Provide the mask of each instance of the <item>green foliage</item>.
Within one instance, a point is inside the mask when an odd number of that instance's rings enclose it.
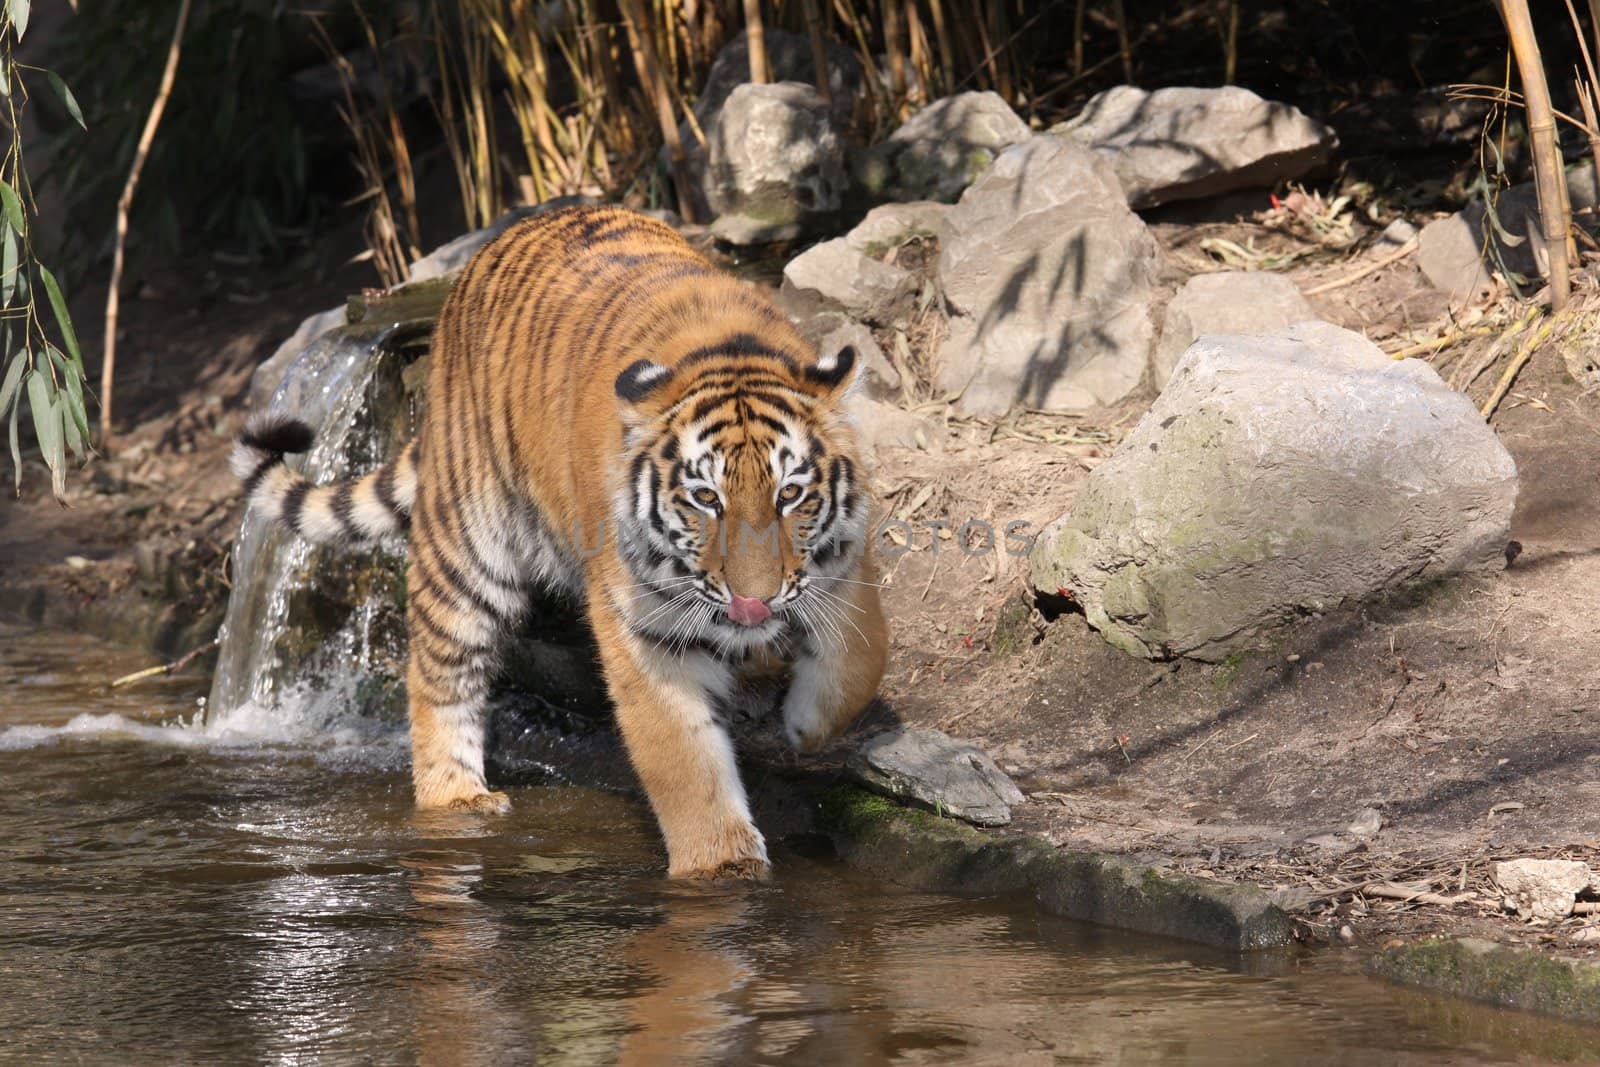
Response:
[[[5,361],[4,377],[0,379],[0,417],[8,421],[8,439],[18,490],[22,476],[20,418],[26,396],[35,437],[52,475],[52,489],[58,500],[64,493],[68,450],[81,461],[89,451],[89,434],[84,395],[85,378],[81,352],[62,289],[53,273],[36,259],[29,220],[32,188],[23,157],[20,118],[29,100],[28,76],[42,75],[74,119],[83,124],[74,96],[64,81],[52,72],[16,63],[12,50],[25,32],[30,12],[29,0],[7,0],[0,16],[0,112],[10,136],[0,163],[0,355]],[[37,299],[41,286],[52,315],[58,345],[46,327]]]
[[[211,251],[222,245],[254,255],[278,251],[286,229],[314,223],[323,203],[312,186],[320,144],[331,153],[342,146],[335,115],[297,100],[289,80],[294,73],[319,62],[308,21],[297,7],[274,0],[216,0],[195,6],[184,35],[182,54],[166,114],[142,176],[130,226],[131,238],[177,253],[187,238]],[[61,257],[76,276],[99,265],[112,249],[114,209],[160,79],[180,0],[84,0],[52,46],[51,60],[77,95],[59,93],[60,137],[86,118],[96,134],[80,151],[54,151],[52,167],[45,176],[64,197]]]

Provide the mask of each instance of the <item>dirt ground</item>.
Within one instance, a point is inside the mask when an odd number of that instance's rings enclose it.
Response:
[[[1001,551],[971,558],[924,528],[884,570],[894,646],[882,706],[854,729],[857,736],[896,721],[935,726],[985,746],[1031,795],[1014,826],[1065,846],[1160,856],[1189,873],[1262,885],[1303,918],[1310,935],[1368,942],[1437,928],[1590,952],[1591,918],[1527,928],[1502,915],[1488,879],[1492,860],[1520,856],[1600,857],[1600,673],[1594,669],[1595,590],[1600,588],[1600,400],[1573,385],[1552,345],[1537,352],[1493,422],[1519,464],[1521,488],[1513,534],[1523,550],[1509,567],[1316,618],[1283,633],[1273,648],[1219,665],[1142,662],[1112,650],[1070,612],[1047,621],[1026,590],[1023,561]],[[12,614],[37,601],[115,604],[137,597],[162,603],[175,635],[218,616],[228,587],[227,550],[241,511],[224,464],[230,437],[242,425],[248,374],[300,320],[366,283],[350,270],[265,276],[250,266],[207,263],[200,277],[153,278],[125,309],[121,403],[127,419],[115,454],[71,478],[69,508],[54,505],[37,454],[30,458],[21,495],[0,497],[0,583]],[[881,450],[874,472],[886,513],[911,521],[1024,520],[1035,530],[1070,508],[1076,489],[1154,399],[1148,387],[1116,408],[1069,417],[1026,413],[1000,421],[962,420],[926,403],[943,424],[931,451]],[[1246,221],[1156,220],[1170,290],[1195,270],[1282,265],[1306,288],[1344,279],[1392,251],[1370,243],[1379,223],[1363,223],[1350,250],[1305,221],[1327,205],[1287,211],[1260,196]],[[1393,350],[1446,328],[1507,322],[1516,311],[1502,302],[1451,311],[1406,257],[1312,299],[1319,312]],[[1445,347],[1434,359],[1448,378],[1479,362],[1492,336]],[[1380,883],[1467,898],[1451,906],[1386,900],[1362,889]],[[1480,400],[1499,374],[1504,355],[1466,386]],[[1383,819],[1375,835],[1347,829],[1370,807]],[[189,651],[168,638],[164,653]]]

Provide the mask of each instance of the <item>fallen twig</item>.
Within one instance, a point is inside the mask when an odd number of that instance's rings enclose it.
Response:
[[[167,675],[182,669],[197,658],[220,644],[220,637],[192,650],[173,662],[145,669],[117,678],[110,683],[111,688],[118,688],[151,677]]]
[[[1366,885],[1360,891],[1363,895],[1412,903],[1418,903],[1447,906],[1468,902],[1478,899],[1475,893],[1469,892],[1448,896],[1430,891],[1420,891],[1386,882]]]
[[[1469,338],[1488,335],[1498,332],[1498,327],[1481,326],[1450,331],[1439,337],[1430,340],[1409,345],[1387,354],[1394,360],[1400,360],[1417,356],[1432,354],[1455,343]]]
[[[1419,242],[1418,237],[1414,236],[1398,249],[1363,267],[1347,275],[1305,290],[1305,296],[1319,295],[1353,283],[1405,257],[1417,249]]]
[[[1480,409],[1480,415],[1486,419],[1491,417],[1500,403],[1510,390],[1518,374],[1530,359],[1534,350],[1548,340],[1554,328],[1557,316],[1551,318],[1527,334],[1514,357],[1502,375],[1493,392]]]

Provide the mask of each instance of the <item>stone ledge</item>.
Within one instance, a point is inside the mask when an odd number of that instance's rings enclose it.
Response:
[[[1372,958],[1367,969],[1376,976],[1398,984],[1419,987],[1499,1006],[1593,1023],[1600,1022],[1600,967],[1588,963],[1553,958],[1537,950],[1521,949],[1472,938],[1432,938],[1392,948]]]
[[[1216,884],[1164,871],[1111,855],[1061,851],[1038,838],[988,835],[933,815],[904,808],[888,800],[852,786],[835,786],[820,797],[819,828],[831,838],[842,860],[898,884],[921,890],[984,895],[1028,893],[1046,913],[1105,926],[1178,938],[1232,950],[1259,950],[1289,945],[1294,939],[1294,922],[1254,888]]]

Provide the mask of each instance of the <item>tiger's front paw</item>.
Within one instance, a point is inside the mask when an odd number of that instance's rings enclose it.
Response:
[[[453,810],[471,811],[484,814],[507,814],[511,809],[511,804],[506,794],[502,792],[483,792],[470,796],[458,797],[450,802],[449,807]]]
[[[732,822],[705,827],[686,841],[680,839],[669,843],[669,878],[708,881],[739,880],[765,880],[771,871],[764,841],[760,833],[747,822]]]

